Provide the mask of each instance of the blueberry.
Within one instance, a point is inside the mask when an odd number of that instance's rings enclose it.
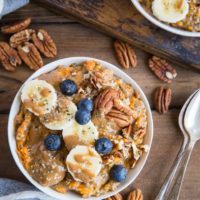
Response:
[[[85,110],[78,110],[75,115],[75,118],[77,122],[81,125],[85,125],[86,124],[90,121],[91,117],[90,112],[89,112]]]
[[[44,140],[44,144],[47,149],[47,150],[54,151],[59,150],[61,147],[61,137],[57,134],[49,134]]]
[[[98,153],[106,155],[105,154],[111,153],[110,152],[112,151],[113,145],[113,144],[109,139],[105,138],[101,138],[97,140],[96,140],[95,144],[95,148]]]
[[[127,171],[123,165],[115,165],[111,168],[110,173],[110,175],[113,180],[119,182],[121,182],[125,180],[127,175]]]
[[[91,112],[93,109],[93,101],[87,98],[82,99],[80,102],[79,100],[78,106],[77,104],[78,109],[85,110],[89,112]]]
[[[77,92],[77,87],[76,83],[72,80],[68,79],[65,80],[60,83],[60,89],[63,94],[67,96],[71,96],[75,93]]]

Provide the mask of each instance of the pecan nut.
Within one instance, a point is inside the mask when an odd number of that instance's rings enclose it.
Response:
[[[29,26],[31,22],[31,18],[30,17],[25,19],[24,19],[15,23],[1,27],[1,32],[5,34],[11,34],[16,33],[25,29]]]
[[[123,198],[121,194],[119,193],[118,193],[113,196],[107,198],[104,200],[123,200]]]
[[[129,194],[127,198],[127,200],[143,200],[143,195],[141,190],[140,189],[136,189],[131,192]]]
[[[159,79],[167,83],[171,83],[171,82],[175,77],[176,79],[177,74],[176,70],[165,60],[155,56],[153,56],[153,57],[149,59],[149,63],[148,65],[149,67]]]
[[[155,92],[154,97],[154,101],[156,110],[160,113],[162,114],[167,112],[169,108],[170,102],[171,104],[172,93],[170,88],[168,88],[158,87]]]
[[[8,71],[13,71],[15,70],[17,66],[21,65],[21,60],[18,54],[14,49],[10,47],[8,43],[4,42],[0,42],[0,60],[4,68]]]
[[[114,43],[114,47],[116,55],[117,58],[122,67],[125,67],[123,68],[128,69],[130,67],[136,67],[137,63],[137,57],[132,47],[126,43],[121,41],[116,40]]]
[[[90,77],[90,82],[95,89],[99,90],[102,86],[102,79],[97,76],[94,74],[93,73]]]
[[[106,118],[114,122],[115,122],[116,126],[120,128],[123,128],[129,126],[133,121],[133,117],[121,111],[114,108],[110,110],[106,116]]]
[[[14,48],[16,48],[20,45],[24,44],[24,43],[29,41],[31,39],[32,35],[35,31],[32,29],[27,29],[23,30],[19,32],[16,33],[10,37],[10,46]]]
[[[30,69],[35,70],[36,70],[43,66],[43,61],[38,50],[37,49],[33,44],[27,42],[23,45],[18,46],[18,52],[21,58],[26,64],[27,65],[28,65]]]
[[[48,33],[48,32],[42,29],[40,29],[36,32],[38,33],[33,33],[32,38],[33,42],[38,49],[44,56],[48,58],[52,58],[56,56],[57,54],[57,48],[53,40],[49,34]]]
[[[94,112],[100,111],[100,113],[105,114],[107,114],[112,108],[114,104],[114,99],[119,98],[119,94],[118,91],[112,88],[108,87],[109,88],[104,89],[96,98],[94,102]]]

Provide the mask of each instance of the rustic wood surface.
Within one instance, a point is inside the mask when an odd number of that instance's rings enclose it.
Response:
[[[70,14],[83,23],[88,25],[114,37],[119,38],[132,44],[143,49],[145,46],[145,51],[170,59],[182,66],[187,67],[194,68],[200,71],[200,40],[197,38],[190,38],[178,36],[165,31],[158,28],[146,20],[134,7],[130,0],[69,0],[33,0],[39,3],[43,6],[47,7],[56,12],[65,16]]]
[[[153,143],[147,163],[136,181],[127,188],[123,193],[126,194],[135,187],[141,188],[144,192],[145,200],[153,200],[158,192],[163,181],[169,169],[179,150],[182,140],[182,136],[177,124],[178,113],[182,105],[189,95],[196,89],[200,87],[200,79],[197,73],[174,66],[178,72],[178,76],[170,86],[173,92],[173,98],[170,110],[166,115],[161,115],[154,111],[154,107],[152,101],[152,94],[156,86],[165,85],[151,73],[147,66],[147,60],[150,55],[136,48],[135,49],[138,59],[138,68],[126,70],[125,72],[135,79],[144,91],[150,103],[153,113],[155,130]],[[56,59],[73,56],[89,56],[105,60],[119,66],[116,60],[113,50],[113,39],[105,35],[84,26],[69,18],[64,18],[54,14],[45,9],[33,4],[31,4],[3,18],[0,22],[2,24],[13,21],[17,18],[22,18],[26,16],[32,16],[33,19],[32,28],[44,28],[51,34],[57,45],[59,52]],[[0,177],[5,177],[28,182],[16,166],[10,153],[7,140],[7,122],[10,106],[16,92],[24,81],[33,73],[25,66],[20,66],[16,72],[11,73],[7,72],[0,67],[0,132],[1,136],[0,145]],[[199,152],[200,144],[197,144],[192,155],[181,192],[180,200],[199,200],[200,192],[200,175],[199,171],[200,165],[200,159]],[[5,40],[8,38],[0,34],[0,40]],[[50,63],[53,59],[44,59],[45,63]]]

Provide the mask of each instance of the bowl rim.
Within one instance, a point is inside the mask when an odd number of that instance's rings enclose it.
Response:
[[[14,119],[19,109],[21,101],[20,96],[21,91],[23,87],[26,82],[35,78],[42,74],[46,73],[55,69],[60,65],[68,66],[73,63],[78,63],[89,60],[93,60],[103,65],[103,67],[110,69],[114,72],[114,74],[121,78],[126,82],[130,83],[135,90],[138,91],[144,104],[147,111],[148,123],[148,129],[147,127],[148,133],[145,139],[145,143],[147,143],[149,147],[149,151],[143,154],[141,158],[138,162],[135,168],[131,169],[129,173],[132,173],[131,177],[127,176],[126,181],[122,183],[114,190],[98,197],[90,197],[86,199],[91,200],[98,200],[105,199],[119,192],[124,189],[129,185],[137,178],[144,166],[148,158],[152,143],[153,137],[153,122],[152,113],[147,99],[145,95],[140,87],[133,79],[120,69],[114,65],[105,61],[99,59],[88,57],[68,57],[70,58],[65,58],[57,60],[48,64],[47,64],[32,74],[22,85],[18,91],[12,103],[9,115],[8,122],[8,128],[7,126],[8,134],[8,141],[10,150],[13,158],[17,166],[25,177],[37,188],[41,191],[52,197],[57,199],[64,200],[70,195],[70,200],[80,200],[84,198],[71,192],[64,194],[59,193],[49,187],[45,187],[36,182],[29,174],[24,167],[19,158],[17,154],[16,147],[16,141],[14,136],[15,132],[14,125]]]
[[[169,32],[179,35],[187,37],[200,37],[200,32],[193,32],[176,28],[164,23],[165,22],[162,22],[154,17],[154,16],[149,14],[144,8],[138,0],[131,0],[134,5],[136,8],[144,17],[155,25]]]

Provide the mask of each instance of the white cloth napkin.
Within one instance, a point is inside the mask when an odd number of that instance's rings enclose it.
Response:
[[[41,192],[34,187],[30,185],[17,181],[4,178],[0,178],[0,200],[57,200],[54,198],[52,198]]]

